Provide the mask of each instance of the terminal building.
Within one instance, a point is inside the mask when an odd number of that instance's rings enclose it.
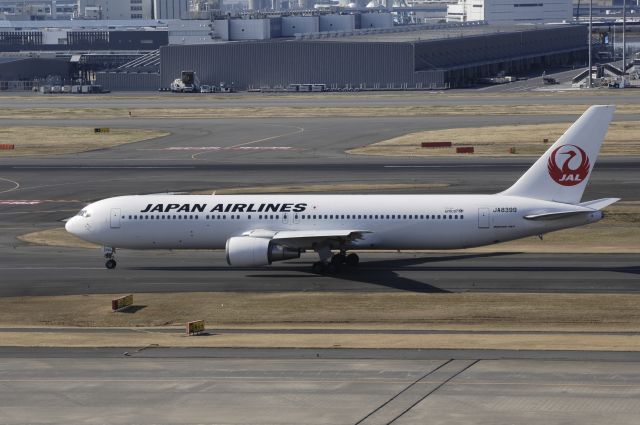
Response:
[[[337,89],[436,89],[467,86],[501,73],[514,76],[526,75],[556,66],[584,65],[587,54],[587,27],[583,25],[489,25],[483,21],[475,21],[428,25],[394,25],[389,12],[352,13],[287,16],[263,16],[257,19],[245,18],[211,20],[146,20],[0,21],[0,81],[26,81],[58,75],[62,81],[90,80],[111,90],[157,90],[166,87],[185,70],[195,71],[202,84],[215,85],[224,82],[240,90],[263,88],[281,89],[293,84],[318,84]]]

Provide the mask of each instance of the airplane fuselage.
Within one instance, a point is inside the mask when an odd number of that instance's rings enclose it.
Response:
[[[346,248],[374,249],[455,249],[486,245],[586,224],[600,220],[603,213],[585,208],[583,214],[542,221],[531,220],[524,217],[540,213],[566,210],[566,204],[497,194],[493,195],[228,195],[151,195],[115,197],[96,202],[88,207],[86,217],[76,215],[66,227],[84,239],[104,246],[135,249],[223,249],[230,238],[265,229],[273,233],[289,231],[318,231],[356,229],[365,232],[361,238],[349,242]],[[313,249],[310,244],[303,249]]]

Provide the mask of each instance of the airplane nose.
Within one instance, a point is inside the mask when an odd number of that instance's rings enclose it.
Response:
[[[74,216],[66,222],[65,227],[66,231],[72,234],[77,236],[81,233],[81,229],[82,229],[79,217],[75,216]]]

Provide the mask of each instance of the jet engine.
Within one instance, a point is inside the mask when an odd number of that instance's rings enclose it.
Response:
[[[241,237],[233,237],[227,240],[226,245],[226,255],[227,263],[232,266],[240,266],[240,267],[269,265],[274,261],[279,261],[298,258],[300,257],[300,250],[286,247],[278,244],[269,239],[246,236]]]

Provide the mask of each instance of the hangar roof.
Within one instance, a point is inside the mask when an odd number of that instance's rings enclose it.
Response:
[[[400,29],[408,27],[398,27],[391,29],[379,29],[375,32],[360,34],[354,31],[353,35],[346,35],[338,34],[332,37],[305,38],[308,40],[330,42],[385,42],[410,43],[448,39],[452,38],[469,37],[502,33],[516,33],[528,31],[553,29],[567,26],[567,24],[522,25],[503,26],[481,25],[457,27],[435,27],[432,29],[423,29],[410,31]]]

